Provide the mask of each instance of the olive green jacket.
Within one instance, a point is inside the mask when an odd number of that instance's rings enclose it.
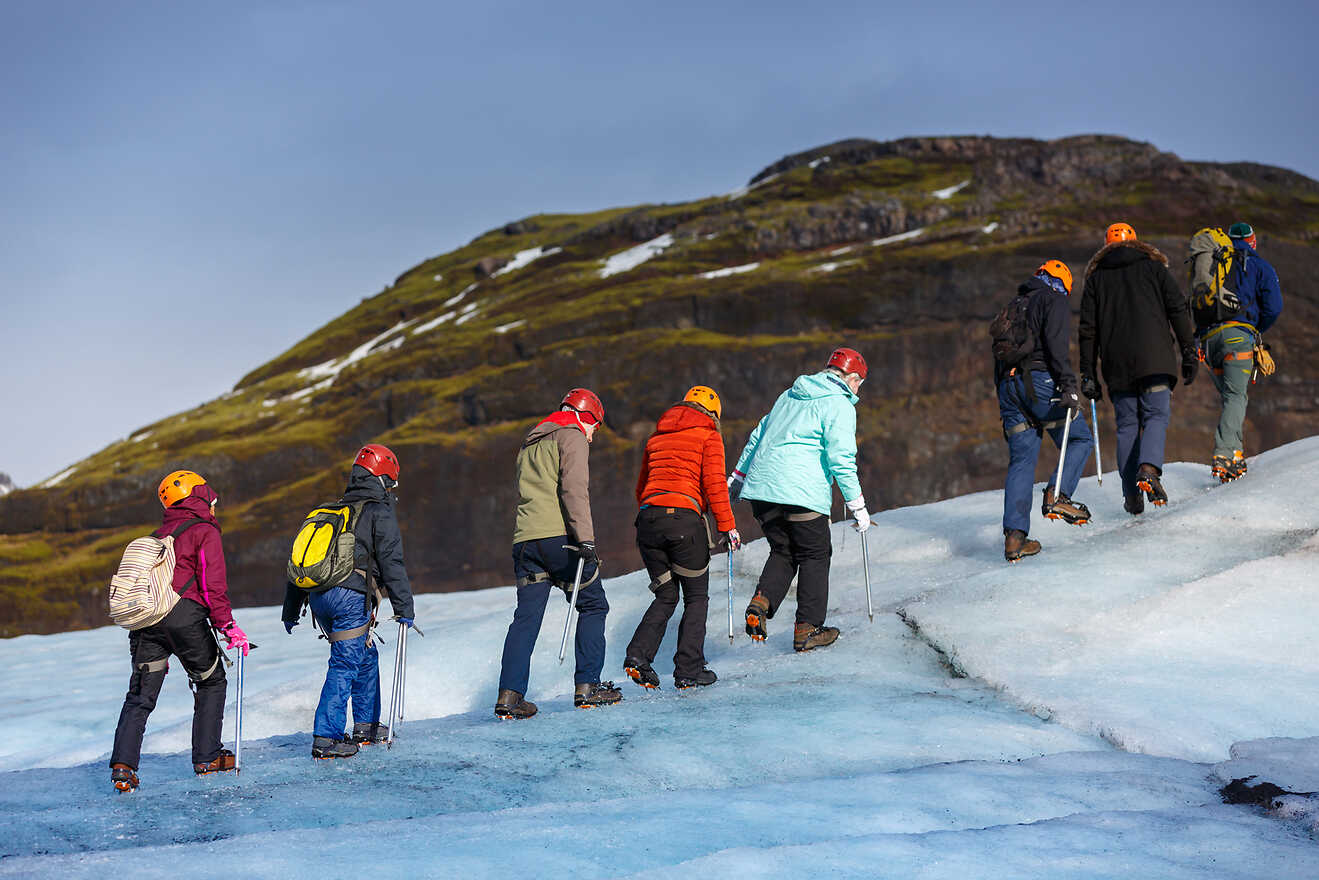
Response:
[[[556,413],[536,425],[528,434],[517,457],[516,478],[519,497],[513,539],[514,543],[566,535],[573,542],[595,541],[589,499],[588,442],[573,413]]]

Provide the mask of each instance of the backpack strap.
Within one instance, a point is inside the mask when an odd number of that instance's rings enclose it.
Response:
[[[186,531],[193,526],[200,524],[208,524],[210,521],[200,518],[195,518],[185,522],[172,531],[169,536],[176,541],[182,533]],[[185,583],[181,589],[175,591],[180,595],[184,594],[197,580],[197,572],[195,568],[193,574]]]

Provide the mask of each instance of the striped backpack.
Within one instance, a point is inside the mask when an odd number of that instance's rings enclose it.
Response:
[[[159,623],[177,604],[179,597],[172,584],[176,561],[174,550],[175,539],[191,526],[207,521],[197,518],[183,524],[163,539],[151,535],[135,539],[127,545],[115,574],[111,579],[108,594],[109,615],[114,623],[129,630],[137,630]]]

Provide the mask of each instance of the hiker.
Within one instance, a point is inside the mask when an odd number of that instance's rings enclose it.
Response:
[[[560,588],[569,602],[580,561],[581,579],[575,608],[579,613],[575,642],[576,660],[574,706],[588,708],[620,702],[622,695],[612,681],[600,682],[605,653],[605,621],[609,607],[600,577],[589,497],[588,447],[605,417],[604,405],[593,391],[575,387],[564,396],[558,411],[541,420],[527,434],[516,459],[516,480],[519,499],[514,527],[512,555],[517,586],[517,606],[503,646],[499,691],[494,711],[497,718],[524,719],[536,714],[537,705],[524,699],[529,681],[530,661],[552,587]]]
[[[1267,374],[1273,373],[1272,358],[1262,340],[1262,334],[1274,324],[1282,311],[1283,303],[1277,273],[1271,265],[1257,254],[1257,237],[1249,223],[1236,222],[1228,230],[1233,259],[1226,285],[1236,294],[1236,308],[1204,313],[1193,309],[1196,320],[1196,334],[1213,382],[1221,397],[1221,413],[1214,439],[1211,473],[1225,483],[1245,475],[1247,467],[1244,451],[1243,431],[1250,385],[1257,367]]]
[[[1068,298],[1074,281],[1070,270],[1061,260],[1051,259],[1042,264],[1032,277],[1018,287],[1017,296],[1023,298],[1020,314],[1026,325],[1023,339],[1035,341],[1032,349],[1013,366],[995,359],[995,377],[1003,432],[1009,448],[1010,460],[1005,484],[1003,522],[1005,559],[1011,563],[1040,552],[1040,542],[1029,538],[1031,494],[1043,433],[1047,431],[1064,456],[1061,485],[1055,487],[1056,472],[1052,470],[1043,492],[1042,515],[1076,525],[1087,523],[1091,515],[1086,505],[1071,500],[1094,443],[1084,418],[1078,418],[1080,407],[1077,378],[1070,366],[1069,348],[1071,315]],[[1066,449],[1062,448],[1065,428],[1067,436]]]
[[[1171,394],[1178,371],[1187,386],[1194,380],[1199,365],[1188,302],[1169,273],[1167,257],[1151,244],[1139,240],[1132,226],[1120,221],[1107,227],[1104,246],[1091,258],[1086,270],[1079,326],[1081,393],[1091,400],[1102,400],[1103,392],[1096,378],[1097,360],[1102,362],[1103,378],[1114,408],[1118,466],[1121,477],[1125,511],[1135,516],[1143,512],[1146,497],[1157,506],[1167,504],[1168,496],[1161,483],[1166,435],[1171,413]]]
[[[380,723],[381,706],[377,649],[371,632],[382,595],[381,588],[387,593],[395,619],[405,627],[414,626],[415,612],[392,491],[399,485],[400,463],[389,447],[372,443],[361,448],[353,462],[344,494],[332,507],[352,510],[353,569],[336,585],[308,590],[288,582],[281,617],[288,634],[298,625],[305,606],[310,608],[314,624],[328,639],[330,651],[326,677],[314,718],[312,756],[318,759],[349,758],[363,746],[386,741],[389,727]],[[345,734],[347,707],[351,700],[354,724],[352,734]]]
[[[797,604],[793,642],[794,650],[800,652],[830,645],[839,637],[838,628],[824,625],[827,609],[831,543],[830,516],[833,483],[837,482],[847,510],[854,516],[856,529],[866,531],[871,524],[857,476],[855,406],[858,392],[867,375],[867,363],[857,351],[841,347],[831,354],[822,372],[799,376],[752,432],[729,479],[733,497],[751,501],[752,511],[769,543],[771,550],[746,613],[746,631],[756,642],[767,639],[766,621],[776,615],[793,579],[797,576]]]
[[[625,671],[639,686],[657,688],[660,680],[651,665],[676,607],[680,586],[684,606],[674,658],[674,683],[677,689],[714,684],[718,676],[705,665],[704,644],[709,596],[710,535],[704,513],[708,506],[730,553],[741,546],[725,479],[725,452],[718,425],[723,410],[716,391],[700,384],[687,391],[682,401],[665,411],[647,442],[636,488],[636,499],[640,508],[635,521],[638,548],[651,579],[653,598],[625,651]]]
[[[154,708],[168,669],[169,656],[176,656],[194,691],[191,762],[197,776],[235,769],[234,753],[222,747],[221,736],[227,681],[213,628],[226,638],[228,648],[248,655],[249,640],[234,620],[228,595],[221,531],[215,515],[218,495],[202,476],[186,469],[168,474],[158,486],[158,496],[164,509],[161,526],[152,534],[160,540],[173,535],[174,571],[171,585],[180,598],[169,613],[157,623],[128,633],[133,671],[116,730],[110,762],[115,789],[134,792],[139,786],[137,772],[147,719]]]

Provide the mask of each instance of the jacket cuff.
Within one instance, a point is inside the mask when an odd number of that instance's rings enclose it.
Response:
[[[866,504],[863,495],[858,495],[857,498],[850,501],[845,501],[845,505],[848,510],[854,512],[862,509],[866,507]]]

